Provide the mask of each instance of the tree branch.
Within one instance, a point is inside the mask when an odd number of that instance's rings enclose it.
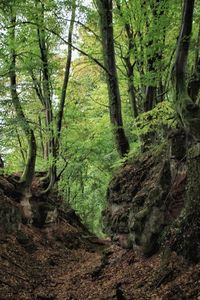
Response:
[[[49,32],[53,34],[59,38],[64,43],[67,45],[70,45],[73,49],[77,51],[81,54],[87,57],[97,64],[100,67],[107,73],[109,74],[109,72],[107,68],[97,59],[91,55],[82,50],[74,45],[75,44],[70,43],[58,33],[55,30],[47,28],[45,25],[43,28],[44,29]],[[22,24],[27,25],[31,25],[37,26],[41,25],[35,22],[29,21],[22,21],[24,22],[18,22],[16,25]],[[12,27],[10,26],[5,28],[7,28],[7,29]]]

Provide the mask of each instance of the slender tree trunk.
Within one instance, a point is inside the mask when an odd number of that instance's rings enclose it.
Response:
[[[112,0],[96,0],[97,5],[100,18],[100,25],[102,40],[104,63],[105,67],[107,70],[106,74],[108,90],[109,98],[110,121],[112,126],[116,144],[118,152],[119,152],[120,156],[125,156],[129,151],[129,143],[124,131],[123,124],[121,108],[121,100],[117,74],[115,57],[114,44],[113,26],[112,15]]]
[[[10,21],[11,21],[10,33],[9,38],[10,36],[10,68],[9,72],[10,82],[11,100],[15,110],[19,124],[24,132],[28,143],[28,147],[25,167],[22,175],[20,179],[20,188],[21,196],[20,203],[23,217],[25,222],[32,222],[32,209],[29,200],[31,196],[31,186],[35,170],[36,152],[36,142],[33,130],[31,128],[24,114],[19,98],[17,91],[16,68],[16,55],[15,44],[16,40],[15,33],[16,20],[16,16],[15,12],[11,11],[11,17]]]
[[[124,28],[127,36],[128,44],[128,50],[126,55],[123,59],[125,63],[126,67],[127,78],[128,82],[128,91],[129,99],[131,106],[133,117],[134,118],[136,118],[138,115],[138,111],[136,99],[134,84],[134,65],[131,61],[131,54],[134,50],[134,43],[133,30],[130,24],[126,22],[124,25]],[[123,18],[123,14],[121,6],[119,2],[117,0],[117,7],[119,11],[120,16]]]
[[[15,39],[15,32],[16,18],[16,14],[15,16],[13,12],[13,16],[11,18],[11,23],[10,36],[11,46],[10,59],[11,61],[10,66],[10,70],[9,74],[10,78],[10,83],[11,97],[14,108],[19,122],[24,132],[28,142],[28,148],[25,168],[20,180],[22,184],[23,188],[22,189],[23,193],[29,193],[30,191],[31,185],[33,178],[35,169],[36,151],[36,143],[34,133],[29,124],[24,114],[18,95],[17,91],[16,72],[16,62]]]
[[[61,94],[61,98],[59,104],[57,120],[57,129],[58,141],[60,138],[62,125],[64,110],[65,101],[66,97],[67,90],[69,79],[71,63],[72,55],[72,39],[74,26],[76,7],[76,1],[74,0],[72,4],[72,10],[70,23],[68,35],[68,47],[67,58],[63,83]]]
[[[157,87],[152,85],[150,85],[146,87],[145,101],[144,106],[144,111],[147,112],[151,110],[152,110],[153,106],[154,105],[157,91]],[[152,68],[149,68],[149,72],[152,71],[156,71]]]
[[[67,58],[66,62],[65,69],[63,84],[62,88],[60,101],[59,104],[57,118],[57,122],[56,124],[57,126],[56,131],[57,129],[56,144],[56,161],[58,160],[61,143],[61,134],[62,126],[64,111],[66,97],[71,67],[72,53],[73,48],[72,47],[72,40],[74,27],[76,11],[76,0],[73,0],[71,10],[72,10],[71,14],[71,18],[69,27],[68,36],[68,47]],[[58,175],[56,171],[56,180],[59,180],[61,176],[62,172]]]
[[[130,24],[127,23],[124,25],[128,40],[128,52],[124,60],[125,60],[126,68],[128,83],[128,90],[129,98],[131,105],[133,116],[135,119],[138,115],[138,109],[136,99],[134,84],[134,65],[131,61],[131,51],[132,53],[134,49],[133,32],[131,28]]]
[[[47,187],[43,193],[47,193],[52,189],[58,178],[57,175],[57,169],[56,165],[59,154],[61,133],[62,125],[66,95],[69,79],[71,63],[72,55],[72,39],[75,17],[76,6],[76,2],[77,1],[73,0],[72,7],[72,11],[71,18],[68,35],[68,50],[64,76],[63,85],[61,93],[61,98],[59,104],[57,117],[56,122],[56,129],[54,132],[53,125],[54,120],[51,97],[50,82],[49,70],[48,59],[48,52],[46,43],[45,39],[44,18],[44,6],[42,3],[40,6],[36,0],[36,5],[39,6],[41,13],[40,17],[38,17],[42,26],[38,26],[37,30],[38,34],[39,47],[41,56],[42,64],[42,71],[43,75],[42,90],[36,80],[32,74],[33,81],[35,88],[37,94],[44,106],[46,111],[46,127],[48,128],[49,132],[48,152],[48,156],[52,161],[51,166],[49,172],[49,183]]]
[[[43,136],[42,129],[42,123],[41,114],[40,116],[39,114],[38,119],[39,132],[40,142],[42,154],[43,159],[48,159],[46,153],[45,149]]]
[[[26,154],[25,154],[22,146],[22,142],[19,134],[17,129],[16,127],[16,131],[17,139],[19,144],[21,156],[23,161],[23,165],[25,165],[26,161]]]
[[[152,110],[156,102],[157,92],[157,84],[155,78],[153,78],[154,83],[147,86],[146,89],[144,105],[144,111],[146,112]],[[152,75],[150,76],[155,77],[155,75],[158,71],[156,67],[156,65],[162,58],[162,51],[155,51],[155,53],[148,58],[147,61],[147,71]],[[163,0],[154,0],[153,2],[152,9],[152,13],[154,21],[152,22],[157,22],[160,17],[164,14],[164,11],[161,6],[162,6]],[[149,42],[147,47],[151,48],[155,46],[155,42],[152,36],[152,38]],[[149,26],[148,22],[147,21],[147,30]]]
[[[43,82],[41,77],[39,80],[38,80],[34,74],[33,70],[31,68],[29,71],[32,79],[33,85],[35,91],[37,96],[45,110],[45,99],[43,93],[43,87],[42,89]],[[44,140],[42,132],[42,121],[41,116],[40,114],[38,118],[39,130],[40,141],[43,157],[44,160],[48,161],[49,157],[49,143]],[[46,118],[45,116],[45,128],[46,132],[50,131],[48,129]],[[49,178],[47,178],[45,176],[44,180]],[[49,174],[47,174],[47,177],[49,177]]]
[[[54,129],[53,118],[53,112],[51,95],[50,80],[49,68],[48,57],[48,49],[46,43],[45,31],[44,27],[44,3],[40,3],[36,0],[36,6],[38,10],[38,25],[37,30],[39,47],[42,64],[42,94],[40,93],[42,95],[45,109],[46,125],[48,132],[48,141],[47,145],[48,153],[48,159],[50,160],[49,177],[49,184],[47,188],[43,193],[48,193],[53,186],[56,180],[56,146]]]
[[[128,90],[129,100],[131,105],[133,118],[137,118],[139,114],[138,113],[138,109],[136,99],[136,97],[134,85],[133,79],[134,81],[134,75],[133,66],[130,62],[130,56],[127,60],[126,58],[127,77],[128,81]]]

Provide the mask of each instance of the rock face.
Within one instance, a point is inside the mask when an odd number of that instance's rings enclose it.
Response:
[[[107,195],[108,201],[108,206],[104,213],[105,232],[111,236],[113,240],[117,240],[123,247],[133,247],[142,249],[143,253],[148,256],[156,252],[159,248],[163,233],[167,227],[180,213],[183,203],[183,197],[186,175],[185,164],[174,158],[170,160],[165,158],[165,152],[157,156],[153,155],[147,154],[138,160],[126,164],[118,174],[113,179],[110,184]]]
[[[74,210],[69,207],[63,207],[63,200],[61,196],[57,193],[53,191],[47,195],[43,195],[38,192],[38,178],[35,179],[34,184],[32,190],[32,195],[23,198],[19,191],[19,179],[15,181],[15,175],[9,176],[0,176],[0,232],[13,233],[21,227],[21,224],[31,224],[36,227],[42,228],[43,227],[55,224],[61,219],[66,221],[70,224],[84,228],[86,233],[86,229],[79,218]]]
[[[20,210],[19,205],[8,198],[1,192],[0,195],[0,230],[1,234],[3,232],[10,233],[18,229],[21,223],[21,214]]]

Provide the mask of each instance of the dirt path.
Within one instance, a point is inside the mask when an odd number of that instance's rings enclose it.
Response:
[[[1,234],[0,249],[0,299],[25,300],[68,300],[83,300],[87,299],[98,300],[115,299],[119,300],[128,299],[178,299],[200,299],[200,266],[188,266],[182,259],[175,256],[171,258],[171,263],[160,269],[160,260],[159,256],[155,256],[148,259],[135,254],[133,250],[124,250],[117,246],[105,241],[100,241],[94,237],[88,237],[72,226],[66,223],[61,223],[41,230],[23,225],[16,235],[6,235]]]

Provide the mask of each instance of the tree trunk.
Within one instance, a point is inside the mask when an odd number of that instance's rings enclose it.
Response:
[[[56,131],[57,129],[56,143],[55,148],[56,146],[56,162],[59,156],[59,155],[61,140],[61,134],[62,126],[64,111],[66,96],[68,85],[70,73],[71,64],[72,56],[72,41],[74,25],[76,12],[76,0],[73,0],[72,3],[71,10],[72,10],[71,14],[71,18],[69,27],[68,38],[68,47],[67,58],[66,62],[65,69],[63,84],[61,94],[61,96],[58,109],[57,119],[57,123],[56,124],[57,126]],[[55,179],[57,182],[60,178],[63,171],[62,170],[60,174],[57,174],[57,169],[56,171],[56,175]]]
[[[38,26],[37,30],[38,34],[38,40],[42,63],[42,72],[43,76],[42,89],[38,86],[36,81],[32,74],[33,81],[35,88],[36,92],[38,96],[45,108],[46,114],[46,126],[49,132],[48,151],[48,158],[51,159],[51,165],[49,171],[49,183],[47,187],[42,193],[47,193],[52,189],[55,184],[57,180],[57,167],[56,165],[59,154],[60,143],[60,139],[62,124],[66,95],[70,72],[72,53],[72,39],[75,17],[76,6],[76,2],[77,1],[73,0],[72,7],[72,12],[68,35],[68,51],[64,77],[63,85],[61,93],[61,98],[59,104],[57,117],[56,122],[56,130],[53,129],[54,125],[53,126],[54,121],[52,105],[50,84],[50,80],[48,58],[48,51],[45,38],[44,19],[44,4],[39,4],[37,0],[36,3],[40,10],[40,14],[37,18],[41,21],[37,23],[43,26]]]
[[[189,121],[192,117],[193,112],[195,113],[196,109],[198,109],[195,105],[191,99],[188,94],[187,88],[186,77],[186,70],[189,48],[190,44],[190,40],[192,29],[192,25],[194,5],[194,0],[185,0],[184,3],[182,21],[179,38],[177,47],[176,58],[175,64],[172,73],[172,78],[175,89],[175,100],[176,110],[182,126],[188,131],[190,127]]]
[[[47,189],[43,193],[48,193],[53,186],[56,180],[56,146],[54,129],[53,118],[53,112],[51,95],[50,80],[49,68],[48,57],[48,48],[46,42],[45,32],[44,25],[45,20],[44,17],[44,3],[38,2],[38,0],[35,0],[36,6],[38,10],[38,25],[37,30],[39,47],[42,64],[42,94],[43,100],[42,100],[45,110],[46,123],[46,127],[48,131],[48,141],[46,147],[48,151],[48,158],[50,161],[50,165],[48,177],[49,177],[49,183]]]
[[[138,116],[138,109],[136,99],[135,90],[133,81],[134,77],[133,67],[130,62],[130,59],[128,59],[126,63],[127,71],[128,87],[128,91],[129,99],[131,106],[132,110],[133,118],[137,118]]]
[[[200,39],[200,24],[199,26],[198,37],[196,45],[195,61],[194,65],[193,70],[190,81],[189,80],[188,91],[189,95],[193,101],[194,102],[199,101],[199,105],[200,103],[200,99],[198,99],[200,90],[200,58],[199,54],[200,50],[199,51]]]
[[[146,87],[145,101],[144,106],[144,112],[148,112],[148,111],[152,110],[156,96],[157,88],[158,87],[150,85]],[[151,68],[148,61],[149,68],[149,72],[151,71],[155,71],[152,67]]]
[[[35,170],[36,152],[36,142],[35,138],[34,133],[27,120],[24,114],[18,95],[17,91],[16,68],[16,56],[15,43],[16,39],[15,36],[16,16],[14,12],[11,12],[11,16],[10,41],[11,44],[10,49],[10,71],[9,69],[10,84],[11,98],[13,106],[14,106],[18,121],[25,134],[28,144],[28,148],[25,167],[22,175],[20,179],[20,191],[22,195],[20,200],[20,204],[22,209],[23,218],[25,222],[32,222],[32,209],[29,200],[31,196],[31,186]]]
[[[147,112],[153,109],[154,105],[156,104],[157,90],[157,83],[155,79],[156,78],[154,78],[152,83],[146,87],[145,99],[144,104],[144,111]],[[151,76],[155,77],[155,75],[158,71],[156,67],[156,65],[162,58],[162,50],[157,50],[159,51],[155,51],[153,55],[150,55],[147,59],[147,70],[151,75]],[[153,22],[157,22],[160,17],[164,14],[164,11],[161,6],[162,6],[163,0],[154,0],[152,3],[152,8],[151,6],[153,18]],[[147,47],[152,48],[155,44],[155,42],[152,37],[147,46]],[[148,22],[147,21],[147,30],[149,26]]]
[[[124,28],[127,36],[128,44],[128,50],[125,56],[123,59],[125,63],[126,67],[126,71],[128,83],[128,91],[129,99],[131,106],[133,117],[134,118],[136,118],[138,115],[138,109],[136,99],[134,84],[134,63],[131,62],[131,54],[133,51],[135,47],[134,48],[134,43],[133,30],[131,25],[127,22],[124,24]],[[123,12],[120,4],[117,0],[117,7],[119,11],[119,13],[123,20]]]
[[[109,103],[110,119],[118,152],[119,152],[120,156],[125,156],[129,151],[129,143],[124,131],[123,124],[121,108],[121,100],[117,75],[115,56],[114,45],[113,27],[112,14],[112,0],[96,0],[97,5],[100,18],[100,25],[102,40],[103,51],[104,61],[105,68],[107,69],[106,76],[108,89],[109,99]]]
[[[186,72],[186,68],[190,43],[190,39],[192,31],[194,4],[195,0],[184,0],[183,14],[181,28],[178,42],[176,59],[173,74],[176,96],[176,108],[180,121],[180,126],[183,127],[187,134],[187,169],[188,167],[185,201],[185,206],[178,221],[178,230],[176,230],[176,235],[173,247],[172,248],[189,259],[196,262],[200,262],[200,187],[199,183],[200,173],[200,135],[199,131],[200,125],[200,109],[198,105],[193,102],[189,96],[187,91]]]
[[[25,165],[26,161],[26,157],[27,153],[24,153],[24,150],[22,146],[22,142],[19,134],[17,129],[16,127],[16,132],[17,138],[19,145],[21,156],[22,157],[23,165]]]
[[[43,159],[48,159],[46,154],[43,135],[42,130],[42,121],[41,116],[39,113],[38,119],[39,135],[40,139],[40,143],[42,155]]]
[[[64,109],[65,102],[67,89],[69,80],[70,71],[72,55],[72,39],[74,26],[76,7],[76,0],[73,0],[72,6],[72,10],[70,23],[68,35],[68,49],[67,58],[63,83],[61,94],[61,97],[59,105],[57,120],[57,129],[58,141],[60,138],[62,124]]]
[[[11,47],[10,58],[11,60],[9,76],[10,76],[10,86],[12,103],[15,109],[16,114],[19,122],[24,132],[27,139],[28,145],[28,149],[25,168],[20,180],[22,184],[22,193],[30,193],[31,184],[33,179],[35,169],[36,153],[36,143],[34,133],[29,124],[24,114],[18,95],[17,91],[16,72],[16,62],[15,39],[15,31],[16,17],[14,14],[11,18],[11,24],[10,35]]]

